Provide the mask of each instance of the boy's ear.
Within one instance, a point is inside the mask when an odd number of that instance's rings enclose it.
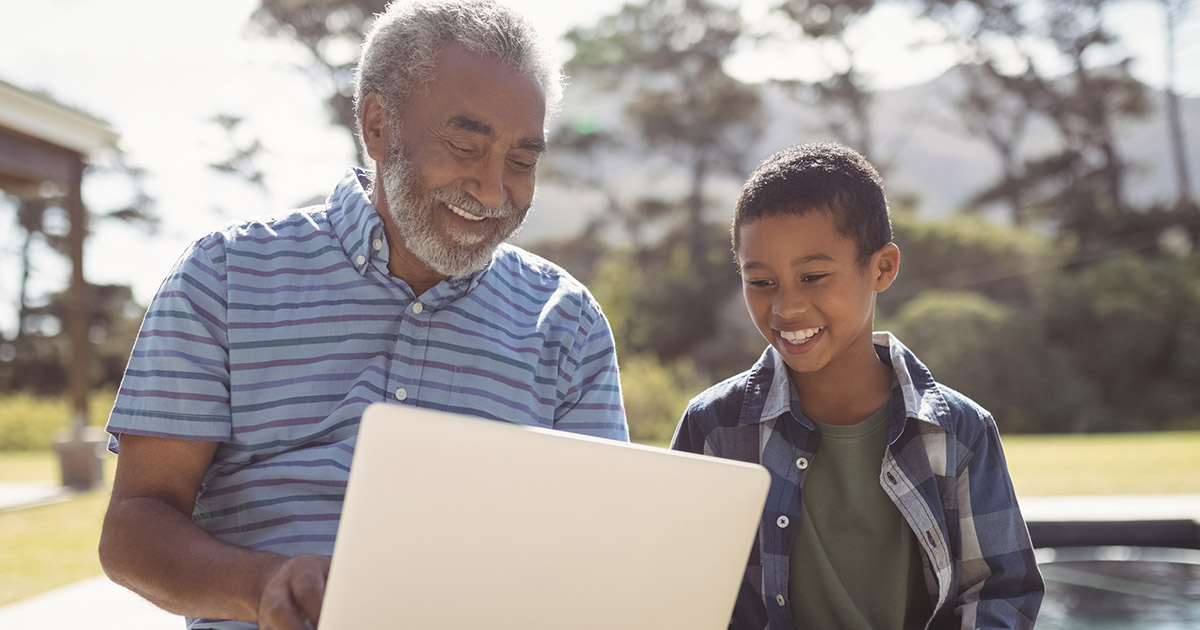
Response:
[[[899,249],[892,241],[882,247],[873,255],[870,265],[871,271],[874,275],[874,291],[879,292],[886,290],[892,283],[898,275],[900,254]]]

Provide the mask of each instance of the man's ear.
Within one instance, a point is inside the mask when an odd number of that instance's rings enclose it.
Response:
[[[389,114],[378,94],[370,93],[364,99],[361,121],[362,135],[368,155],[377,162],[384,162],[386,158],[390,144],[390,127],[388,118]]]
[[[871,264],[871,270],[874,275],[874,291],[879,292],[886,290],[893,282],[898,274],[900,254],[899,249],[892,241],[881,247],[872,257]]]

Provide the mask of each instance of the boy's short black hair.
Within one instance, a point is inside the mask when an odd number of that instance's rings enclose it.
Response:
[[[859,265],[865,264],[875,252],[892,240],[892,229],[881,177],[875,168],[859,153],[840,144],[823,142],[795,145],[776,153],[759,164],[744,185],[737,201],[732,224],[732,238],[735,257],[737,252],[739,227],[759,219],[784,214],[803,215],[815,209],[829,213],[839,234],[855,241]]]

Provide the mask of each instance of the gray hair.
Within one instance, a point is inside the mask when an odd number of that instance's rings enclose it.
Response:
[[[471,52],[505,62],[522,74],[533,77],[543,92],[547,124],[559,106],[563,89],[563,77],[560,67],[544,47],[540,37],[529,22],[510,8],[493,0],[398,0],[391,3],[377,18],[365,39],[355,75],[355,92],[356,132],[365,163],[370,164],[362,131],[363,103],[368,94],[377,94],[390,112],[399,112],[410,97],[424,91],[433,77],[440,52],[449,42],[458,42]]]

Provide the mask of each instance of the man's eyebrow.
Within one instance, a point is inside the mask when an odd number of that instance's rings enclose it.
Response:
[[[477,120],[461,115],[456,115],[450,119],[449,124],[456,129],[490,137],[494,134],[491,126]]]
[[[455,115],[449,121],[450,126],[455,129],[491,138],[495,135],[491,126],[481,121],[462,115]],[[518,144],[518,148],[544,154],[548,146],[543,138],[531,138],[522,139]]]
[[[518,148],[525,150],[533,151],[539,153],[544,153],[547,149],[546,142],[540,138],[528,138],[523,140],[518,144]]]

